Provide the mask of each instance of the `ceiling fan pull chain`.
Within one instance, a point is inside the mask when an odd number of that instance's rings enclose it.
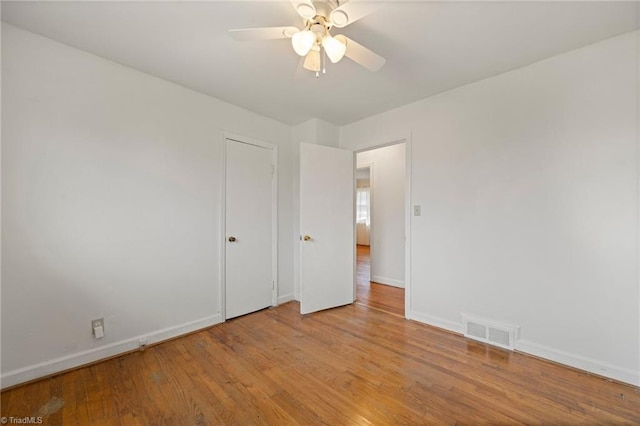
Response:
[[[322,60],[322,70],[323,74],[326,74],[326,51],[323,47],[322,49],[323,53]]]

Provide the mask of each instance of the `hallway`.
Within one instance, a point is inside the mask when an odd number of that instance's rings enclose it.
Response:
[[[403,288],[396,287],[370,282],[370,246],[357,245],[357,281],[356,302],[365,306],[382,311],[403,317],[405,316],[405,292]]]

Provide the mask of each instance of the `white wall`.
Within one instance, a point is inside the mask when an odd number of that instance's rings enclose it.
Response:
[[[473,314],[520,325],[522,334],[516,348],[631,383],[640,384],[640,294],[638,272],[638,97],[638,32],[617,37],[454,90],[342,127],[340,145],[357,151],[411,130],[412,204],[422,204],[422,217],[411,217],[411,269],[409,317],[460,332],[460,313]]]
[[[179,86],[2,23],[2,373],[3,387],[137,347],[137,336],[148,336],[151,342],[220,321],[219,270],[222,130],[279,145],[279,299],[293,298],[292,156],[290,127]],[[90,333],[90,319],[105,317],[106,338],[96,341]]]
[[[219,224],[221,130],[279,144],[280,300],[285,301],[294,291],[292,270],[297,263],[296,148],[304,139],[288,126],[194,92],[2,23],[2,377],[5,386],[135,347],[138,335],[159,339],[219,321]],[[523,332],[517,348],[640,385],[640,293],[638,275],[638,33],[609,40],[354,123],[339,130],[341,146],[354,150],[389,142],[412,130],[412,204],[422,204],[422,217],[412,217],[411,298],[409,317],[459,331],[460,312],[518,323]],[[337,145],[337,131],[327,123],[314,122],[315,143]],[[89,319],[105,316],[107,337],[97,342],[90,336]]]
[[[406,143],[401,143],[373,150],[357,153],[357,167],[371,165],[371,185],[372,189],[371,208],[371,280],[380,283],[404,288],[405,260],[405,181]]]

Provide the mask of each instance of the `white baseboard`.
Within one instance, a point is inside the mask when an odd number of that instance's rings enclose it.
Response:
[[[635,371],[618,367],[613,365],[555,349],[524,340],[517,340],[514,348],[518,351],[556,362],[599,375],[637,386],[640,386],[640,371]]]
[[[83,351],[41,363],[10,371],[2,374],[0,381],[2,388],[8,387],[40,378],[108,358],[137,349],[139,339],[143,337],[147,339],[148,344],[153,344],[217,324],[221,323],[221,315],[219,314],[176,326],[155,331],[100,347]]]
[[[572,354],[524,340],[515,340],[515,350],[524,353],[532,355],[592,373],[636,386],[640,386],[640,371],[636,371],[622,368],[609,364]],[[457,322],[447,320],[423,313],[414,311],[409,311],[406,315],[407,319],[413,320],[453,332],[463,334],[463,330],[461,324]]]
[[[383,277],[375,275],[373,275],[370,279],[371,281],[376,283],[383,284],[396,287],[404,288],[406,286],[405,285],[404,281],[392,279],[392,278]]]
[[[287,294],[279,296],[277,300],[279,305],[290,301],[294,300],[294,296],[291,292],[291,294]]]
[[[459,322],[451,321],[440,318],[427,314],[419,312],[414,311],[410,311],[406,313],[406,319],[414,320],[420,322],[453,332],[460,334],[463,334],[462,326]]]

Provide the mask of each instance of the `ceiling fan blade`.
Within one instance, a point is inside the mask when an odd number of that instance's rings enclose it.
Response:
[[[330,12],[329,20],[334,27],[342,28],[376,11],[382,7],[381,2],[363,2],[355,0],[351,0]]]
[[[291,0],[292,5],[298,14],[305,19],[311,19],[316,16],[316,9],[311,0]]]
[[[346,49],[345,56],[364,67],[370,71],[374,72],[380,69],[385,63],[386,59],[377,54],[360,44],[342,35],[337,35],[333,37],[346,45]]]
[[[299,29],[295,27],[266,27],[264,28],[259,28],[239,29],[229,30],[229,34],[235,41],[240,41],[269,40],[291,38],[295,33],[299,32]]]

